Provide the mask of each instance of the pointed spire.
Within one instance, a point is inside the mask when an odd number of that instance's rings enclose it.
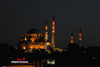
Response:
[[[80,33],[81,31],[81,26],[79,31]]]
[[[46,21],[46,26],[47,24],[47,19]]]
[[[73,36],[73,31],[71,31],[71,35]]]
[[[54,19],[54,14],[53,16],[53,21]]]

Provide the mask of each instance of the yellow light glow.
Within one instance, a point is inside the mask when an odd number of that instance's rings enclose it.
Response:
[[[79,35],[80,36],[82,36],[80,32]]]
[[[46,24],[45,28],[47,31],[48,28]]]
[[[52,32],[53,33],[55,33],[54,29]]]
[[[30,48],[31,49],[32,49],[31,45]]]
[[[55,23],[53,19],[52,26],[52,33],[55,33]]]
[[[48,51],[49,55],[51,52],[49,49]]]
[[[52,28],[53,29],[55,29],[54,25]]]
[[[45,36],[48,36],[48,34],[45,34]]]
[[[33,36],[37,36],[36,32],[34,35],[33,33]]]
[[[38,48],[43,49],[44,49],[44,46],[41,46]]]
[[[26,46],[23,46],[23,49],[26,49]]]
[[[39,49],[39,47],[37,46],[35,46],[35,49]]]
[[[36,39],[36,37],[33,37],[30,39],[33,43]]]
[[[53,20],[52,24],[54,25],[55,23]]]
[[[79,39],[80,40],[82,40],[81,36]]]
[[[71,36],[71,39],[73,39],[73,36]]]
[[[50,42],[48,42],[47,45],[50,45]]]
[[[73,43],[73,40],[71,40],[71,43]]]
[[[34,34],[31,34],[31,36],[34,36]]]
[[[27,37],[25,37],[25,41],[27,41]]]
[[[35,47],[32,45],[30,45],[30,49],[33,49]]]

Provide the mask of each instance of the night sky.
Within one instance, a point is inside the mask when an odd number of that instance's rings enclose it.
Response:
[[[85,47],[89,46],[87,45],[94,46],[100,46],[99,42],[100,42],[100,7],[100,0],[0,0],[0,43],[5,43],[7,42],[10,46],[10,44],[14,46],[17,44],[20,38],[24,37],[25,33],[29,30],[33,28],[40,30],[40,31],[44,36],[45,29],[45,25],[46,19],[48,24],[49,41],[51,41],[51,31],[53,15],[54,15],[55,19],[55,26],[56,30],[55,35],[55,40],[56,46],[63,47],[67,47],[70,42],[71,32],[72,31],[73,31],[74,41],[74,43],[78,43],[79,44],[78,38],[79,32],[80,27],[81,27],[82,35],[82,45]]]

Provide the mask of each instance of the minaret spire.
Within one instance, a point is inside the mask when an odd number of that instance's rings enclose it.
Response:
[[[71,31],[71,43],[73,43],[73,31]]]
[[[54,19],[54,14],[53,16],[53,21]]]
[[[54,16],[53,14],[53,18],[52,27],[52,47],[55,47],[55,25]]]
[[[48,30],[47,21],[46,19],[45,31],[45,41],[48,41]]]
[[[79,34],[79,47],[81,47],[82,43],[81,44],[82,38],[81,29],[80,27]]]

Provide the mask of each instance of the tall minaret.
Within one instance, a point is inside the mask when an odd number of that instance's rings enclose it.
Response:
[[[81,47],[82,43],[81,44],[82,38],[81,29],[80,27],[79,34],[79,47]]]
[[[71,43],[73,43],[73,32],[71,32]]]
[[[45,41],[48,41],[48,29],[47,22],[46,20],[45,31]]]
[[[52,47],[55,47],[55,26],[54,15],[53,17],[52,28]]]

